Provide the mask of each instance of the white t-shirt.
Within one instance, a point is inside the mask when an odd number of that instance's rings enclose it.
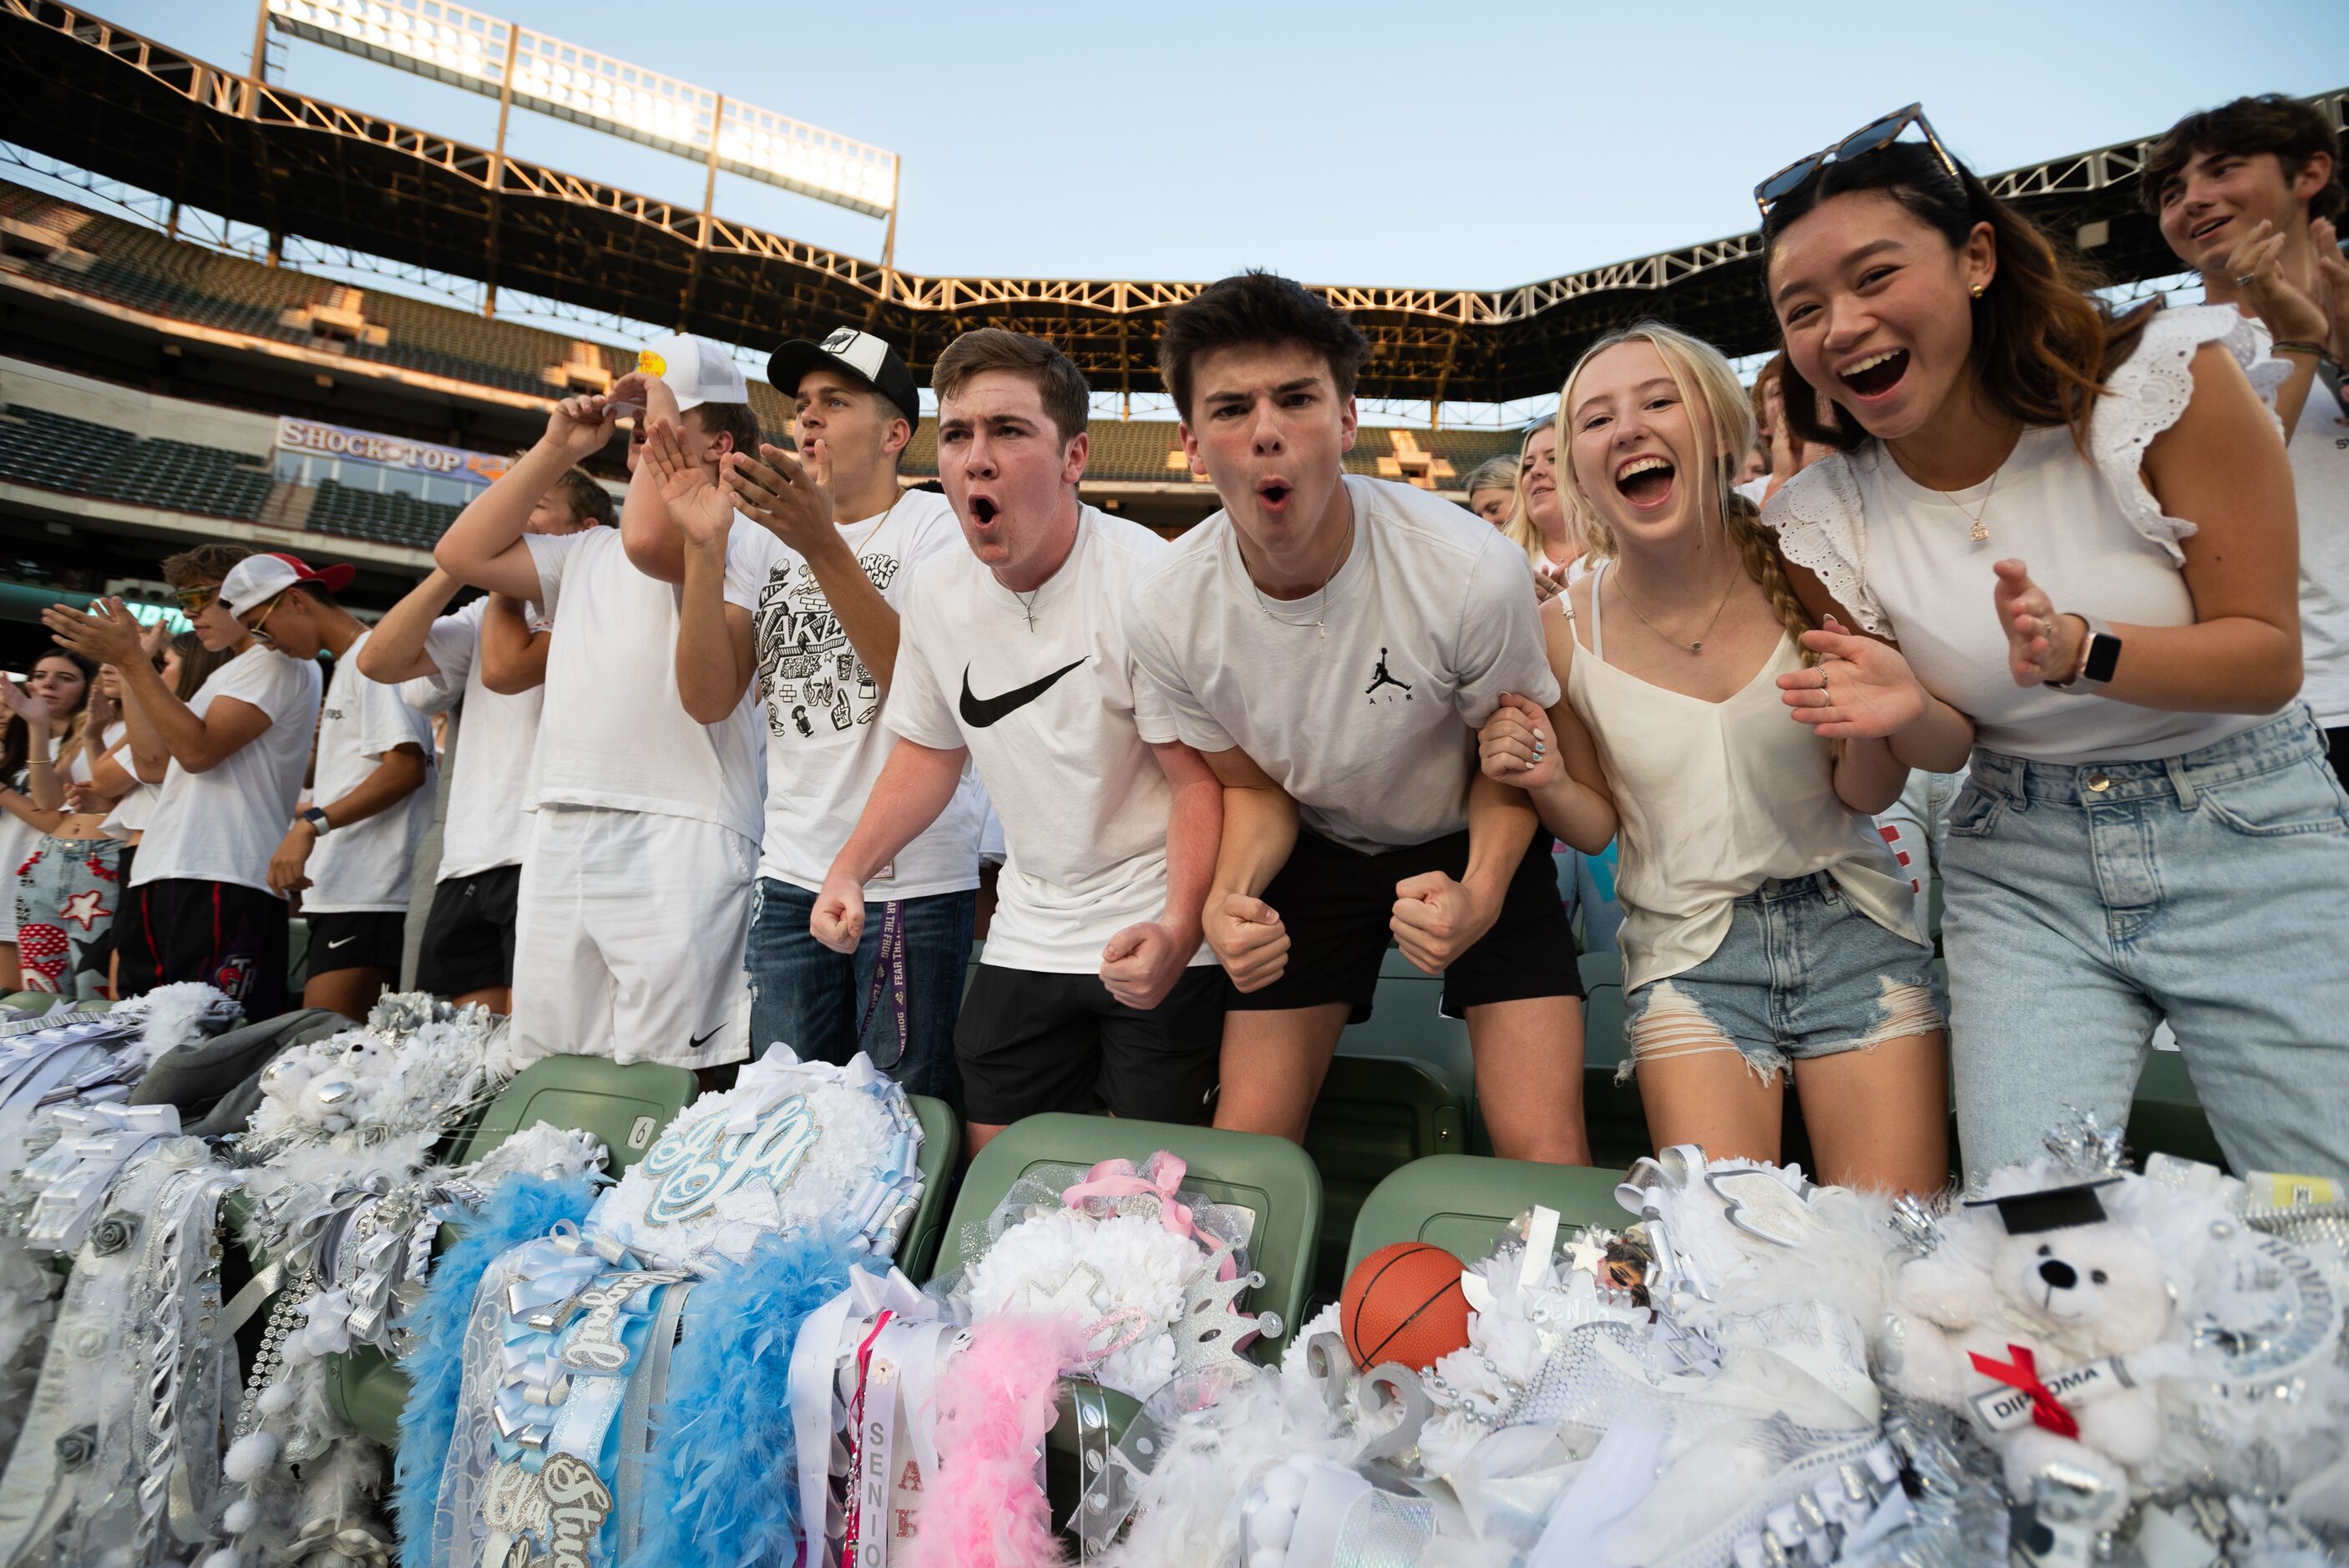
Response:
[[[627,559],[618,528],[598,527],[562,536],[524,535],[541,582],[540,603],[554,624],[532,779],[532,806],[574,806],[671,815],[718,823],[755,842],[760,831],[761,786],[753,692],[749,691],[722,723],[702,727],[684,711],[675,676],[679,589],[642,573]],[[725,591],[726,601],[750,608],[757,593],[745,546],[759,529],[738,515],[730,535]]]
[[[419,747],[426,768],[425,782],[406,799],[363,820],[333,829],[317,839],[305,867],[312,884],[303,896],[304,913],[398,912],[409,908],[415,853],[430,825],[437,790],[435,757],[429,718],[402,700],[397,686],[369,679],[357,669],[357,656],[369,634],[362,634],[336,662],[327,686],[317,741],[311,797],[320,806],[329,805],[360,786],[388,753],[406,743]]]
[[[190,773],[175,759],[170,763],[134,865],[132,886],[172,878],[229,882],[267,892],[267,863],[291,825],[320,710],[322,676],[316,661],[297,660],[256,644],[211,674],[188,705],[196,717],[206,717],[215,698],[233,697],[259,709],[272,721],[259,736],[206,772]]]
[[[890,751],[880,685],[857,655],[803,557],[762,528],[750,527],[742,546],[759,591],[753,610],[757,664],[766,717],[767,789],[760,874],[816,892],[863,810]],[[915,567],[936,552],[968,553],[951,507],[941,494],[905,491],[888,512],[841,529],[846,542],[885,602],[901,614]],[[868,900],[905,899],[976,888],[980,790],[969,773],[939,819],[903,850],[887,871],[864,889]]]
[[[1175,717],[1166,700],[1133,664],[1121,614],[1133,583],[1170,546],[1142,526],[1083,507],[1070,557],[1023,604],[964,547],[937,555],[916,570],[902,622],[897,675],[883,721],[892,732],[935,749],[967,747],[1003,826],[1007,855],[983,957],[989,965],[1046,973],[1091,974],[1100,969],[1103,946],[1118,930],[1164,913],[1171,789],[1150,746],[1177,739]],[[1191,964],[1215,962],[1204,946]]]
[[[400,696],[412,707],[427,716],[444,711],[461,696],[463,706],[458,758],[450,779],[437,882],[470,876],[495,868],[521,864],[532,820],[527,802],[531,759],[537,736],[543,699],[541,686],[512,695],[497,694],[483,684],[479,655],[480,633],[489,603],[486,594],[432,623],[424,648],[437,672],[400,683]],[[546,628],[534,605],[524,605],[533,631]]]
[[[128,745],[113,750],[127,736],[127,727],[119,721],[106,728],[101,738],[101,749],[111,752],[113,761],[133,779],[131,788],[114,801],[99,830],[109,837],[126,838],[132,832],[142,832],[150,819],[158,795],[157,787],[138,779]],[[84,758],[85,780],[88,770]]]
[[[2164,711],[2093,695],[2015,686],[2008,670],[2006,640],[1993,606],[1994,562],[2019,554],[2055,606],[2119,624],[2182,627],[2196,618],[2178,542],[2194,531],[2193,523],[2164,515],[2139,474],[2144,447],[2181,415],[2192,394],[2191,358],[2204,342],[2222,342],[2247,365],[2259,356],[2248,323],[2230,310],[2201,307],[2163,312],[2152,318],[2132,356],[2114,370],[2091,415],[2086,459],[2064,427],[2027,429],[1992,480],[1949,497],[1914,482],[1878,442],[1813,463],[1782,487],[1764,512],[1788,558],[1811,569],[1866,630],[1891,635],[1926,688],[1974,720],[1978,742],[1992,751],[2055,765],[2157,758],[2194,751],[2274,717]],[[1980,542],[1969,538],[1978,512],[1990,536]]]
[[[2298,507],[2304,676],[2302,697],[2311,706],[2320,725],[2330,729],[2349,726],[2349,425],[2339,400],[2321,372],[2313,381],[2288,447]],[[2263,345],[2270,342],[2264,328],[2254,325]]]
[[[1272,601],[1256,590],[1242,563],[1228,514],[1219,511],[1154,559],[1130,597],[1125,623],[1134,658],[1171,699],[1182,739],[1205,753],[1239,748],[1299,802],[1305,825],[1363,852],[1427,841],[1465,829],[1468,788],[1476,772],[1474,737],[1506,693],[1519,693],[1547,707],[1557,699],[1522,550],[1493,528],[1439,498],[1402,484],[1348,475],[1356,532],[1346,560],[1321,591],[1297,601]]]

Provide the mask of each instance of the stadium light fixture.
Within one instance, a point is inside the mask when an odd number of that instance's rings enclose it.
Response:
[[[885,150],[444,0],[264,0],[269,23],[287,34],[492,97],[511,92],[511,102],[874,217],[889,217],[895,205],[896,159]]]

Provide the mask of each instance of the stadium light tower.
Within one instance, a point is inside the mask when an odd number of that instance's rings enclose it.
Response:
[[[262,79],[267,27],[500,99],[500,119],[494,156],[502,169],[509,110],[516,105],[704,163],[707,170],[701,227],[708,234],[717,172],[722,170],[886,221],[882,266],[892,270],[900,160],[886,150],[444,0],[260,0],[253,74]]]

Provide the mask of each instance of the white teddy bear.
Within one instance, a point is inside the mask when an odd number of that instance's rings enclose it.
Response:
[[[2150,1380],[2125,1380],[2125,1373],[2081,1371],[2106,1359],[2151,1351],[2170,1328],[2174,1305],[2163,1253],[2144,1228],[2106,1215],[2093,1183],[2031,1190],[2018,1171],[2014,1181],[1951,1216],[1937,1249],[1902,1267],[1896,1278],[1880,1361],[1890,1386],[1914,1397],[1962,1410],[2002,1457],[2008,1491],[2018,1503],[2033,1500],[2033,1480],[2054,1464],[2095,1476],[2105,1491],[2095,1523],[2113,1524],[2131,1500],[2131,1469],[2156,1456],[2163,1427]],[[1984,1396],[2005,1396],[1986,1408]]]

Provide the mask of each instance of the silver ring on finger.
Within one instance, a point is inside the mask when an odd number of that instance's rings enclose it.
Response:
[[[2256,274],[2248,273],[2241,274],[2236,274],[2233,279],[2234,283],[2239,286],[2247,287],[2251,286],[2256,282]]]

